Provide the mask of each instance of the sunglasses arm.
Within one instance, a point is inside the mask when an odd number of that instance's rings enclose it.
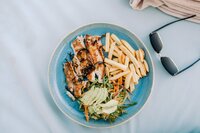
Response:
[[[191,18],[195,17],[197,15],[194,15],[187,17],[173,21],[164,25],[161,27],[153,31],[151,34],[160,30],[164,28],[165,27],[177,22]]]
[[[191,67],[199,61],[200,61],[200,58],[198,59],[190,65],[185,68],[181,70],[177,73],[175,75],[179,74]]]

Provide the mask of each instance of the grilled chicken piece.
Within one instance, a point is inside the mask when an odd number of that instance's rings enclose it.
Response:
[[[95,80],[95,70],[93,70],[87,75],[87,79],[92,82],[96,81]]]
[[[84,46],[83,38],[82,36],[78,36],[72,43],[71,46],[75,54],[75,55],[72,61],[73,62],[73,66],[75,70],[75,72],[76,72],[78,76],[82,76],[82,69],[83,69],[85,68],[81,67],[81,63],[82,57],[80,56],[77,57],[77,53],[78,53],[84,49],[85,49],[85,44]],[[87,57],[83,57],[84,59]]]
[[[94,68],[93,63],[91,59],[90,55],[88,51],[85,47],[83,40],[83,38],[84,37],[80,36],[73,42],[72,43],[72,49],[74,50],[75,56],[73,60],[73,65],[74,63],[75,70],[78,75],[87,76],[88,80],[90,81],[94,81],[95,79],[95,71],[94,73],[95,66]]]
[[[87,76],[88,80],[92,82],[95,80],[95,68],[93,64],[89,53],[87,49],[84,49],[80,50],[77,54],[77,58],[79,59],[80,63],[81,72],[83,76]]]
[[[98,77],[98,81],[101,82],[105,74],[105,68],[103,63],[102,63],[104,58],[102,50],[102,45],[100,40],[100,36],[94,36],[86,35],[85,39],[86,47],[84,44],[84,38],[81,36],[79,36],[73,41],[71,45],[75,55],[72,60],[72,62],[66,62],[64,65],[64,71],[68,85],[69,90],[73,93],[75,97],[80,97],[83,89],[86,87],[87,81],[84,81],[80,80],[80,77],[83,78],[83,76],[87,76],[88,80],[93,82],[95,79],[95,73]]]
[[[81,71],[84,76],[88,75],[90,73],[95,69],[92,63],[92,61],[89,53],[87,49],[84,49],[80,50],[77,54],[77,58],[79,59],[80,63]]]
[[[74,93],[75,97],[80,97],[82,95],[81,90],[85,88],[86,86],[87,81],[86,83],[86,81],[82,81],[80,82],[76,82],[74,83],[75,85]]]
[[[88,48],[88,50],[90,54],[94,64],[98,62],[103,62],[103,58],[102,54],[99,49],[101,45],[99,42],[101,42],[95,38],[97,37],[93,37],[89,35],[86,35],[85,38],[86,42],[85,40],[86,45],[85,43],[87,50]]]
[[[77,57],[78,56],[74,56],[72,60],[72,65],[74,68],[75,72],[77,75],[77,76],[81,77],[79,76],[83,76],[82,75],[81,69],[80,62]]]
[[[99,36],[95,36],[93,37],[89,35],[86,35],[85,38],[86,41],[85,42],[86,47],[88,50],[91,56],[93,63],[96,66],[95,73],[98,77],[98,81],[101,82],[102,82],[103,77],[105,74],[105,68],[103,64],[98,64],[101,63],[102,63],[104,58],[102,50],[102,45],[100,39],[100,37]]]
[[[86,82],[84,81],[79,81],[79,79],[75,72],[74,71],[72,64],[72,62],[66,62],[64,65],[64,71],[66,78],[66,82],[67,80],[69,90],[74,93],[75,97],[80,97],[81,95],[81,89],[84,88],[85,88],[86,84]]]
[[[102,82],[103,77],[105,74],[104,69],[105,69],[104,65],[99,64],[99,62],[103,62],[104,56],[103,57],[102,47],[101,40],[100,42],[101,37],[99,36],[93,36],[87,35],[85,36],[85,42],[82,36],[79,36],[73,41],[71,45],[75,55],[72,61],[72,64],[74,68],[75,72],[79,77],[86,76],[87,76],[88,80],[93,82],[95,79],[95,73],[98,77],[99,82]],[[84,45],[84,41],[86,44],[86,46]]]
[[[79,36],[72,42],[71,46],[75,54],[76,55],[81,49],[85,48],[84,41],[84,40],[83,36]]]
[[[103,78],[105,74],[105,67],[103,63],[97,63],[95,66],[95,74],[96,74],[98,78],[98,82],[102,83],[103,82]]]
[[[71,62],[66,62],[64,65],[64,71],[66,78],[67,84],[68,82],[68,87],[71,92],[73,92],[74,88],[74,82],[78,81],[78,78],[75,73],[73,69],[72,64]]]

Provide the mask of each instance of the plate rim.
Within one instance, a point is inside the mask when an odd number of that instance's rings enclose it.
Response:
[[[107,23],[101,22],[99,23],[91,23],[80,26],[77,28],[76,28],[63,37],[63,39],[61,39],[55,48],[54,48],[49,60],[47,74],[48,84],[48,88],[51,96],[54,102],[59,109],[64,115],[65,116],[71,120],[75,123],[76,123],[85,127],[92,128],[100,129],[113,128],[124,124],[130,120],[138,115],[144,108],[149,102],[149,100],[152,94],[153,89],[154,91],[155,73],[154,63],[153,61],[149,51],[146,46],[140,38],[134,33],[121,26],[111,23]],[[117,27],[122,29],[128,32],[132,35],[142,44],[149,56],[151,64],[152,64],[152,83],[151,87],[150,92],[144,104],[135,114],[131,116],[127,119],[119,123],[114,125],[104,126],[93,126],[87,125],[78,121],[74,119],[69,115],[62,110],[62,109],[58,104],[54,95],[52,91],[53,87],[50,82],[50,73],[52,61],[55,54],[57,50],[64,40],[73,33],[82,28],[92,26],[94,25],[109,25]]]

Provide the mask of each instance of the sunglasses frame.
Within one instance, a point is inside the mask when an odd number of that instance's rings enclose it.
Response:
[[[158,31],[174,23],[184,20],[191,18],[196,16],[197,15],[194,15],[187,17],[173,21],[164,25],[150,33],[149,36],[151,44],[154,50],[155,51],[159,54],[161,51],[163,47],[163,44],[161,38],[158,33],[157,31]],[[163,66],[167,72],[173,76],[177,75],[181,73],[189,68],[195,64],[200,60],[200,58],[199,58],[194,62],[185,68],[179,71],[179,70],[177,66],[173,60],[171,58],[167,57],[162,57],[161,55],[160,59]],[[170,60],[170,63],[174,65],[174,68],[171,68],[171,71],[169,67],[167,69],[167,65],[165,65],[165,63],[163,61],[164,58],[167,58],[168,60],[168,64]],[[155,47],[155,42],[158,43],[160,44],[156,46],[158,46],[159,47]],[[154,38],[155,34],[157,34],[156,37],[157,37],[156,39]],[[172,72],[173,71],[175,72]]]

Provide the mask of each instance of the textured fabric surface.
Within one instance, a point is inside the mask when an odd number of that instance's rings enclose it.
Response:
[[[79,133],[140,133],[177,133],[200,132],[200,104],[199,100],[200,92],[199,80],[200,70],[200,62],[184,73],[175,77],[171,77],[164,69],[161,64],[158,57],[151,47],[148,36],[150,32],[169,21],[176,19],[163,13],[155,9],[149,8],[143,11],[135,11],[130,8],[127,0],[59,0],[0,0],[0,133]],[[73,122],[62,114],[53,101],[48,90],[47,74],[48,64],[52,53],[54,49],[65,36],[78,27],[94,22],[103,22],[117,24],[137,34],[145,44],[149,50],[154,62],[156,77],[153,92],[146,105],[140,113],[125,124],[111,129],[105,129],[99,130],[86,128]],[[165,29],[160,33],[165,44],[162,54],[167,55],[173,58],[180,68],[190,63],[199,56],[200,46],[199,36],[200,34],[200,26],[194,23],[184,21],[176,24]]]
[[[188,20],[190,20],[194,22],[200,23],[200,1],[198,0],[130,0],[130,4],[132,7],[132,8],[141,10],[149,6],[156,7],[162,11],[168,14],[178,17],[182,18],[183,17],[191,15],[198,15],[195,17]]]

